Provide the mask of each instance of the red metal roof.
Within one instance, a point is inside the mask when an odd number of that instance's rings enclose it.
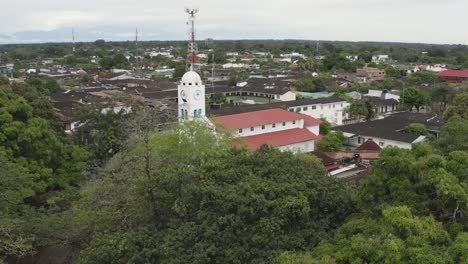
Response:
[[[456,70],[444,70],[446,71],[442,71],[438,73],[437,72],[437,76],[442,77],[453,77],[464,78],[468,78],[468,71]]]
[[[264,110],[245,113],[236,114],[217,117],[211,118],[212,123],[217,124],[224,124],[227,128],[234,129],[246,128],[251,127],[271,124],[303,119],[307,125],[305,126],[310,126],[310,124],[320,124],[320,120],[301,114],[296,113],[287,111],[282,109],[267,109],[269,110]]]
[[[333,164],[325,166],[325,169],[328,171],[333,170],[339,168],[339,165],[335,164]]]
[[[320,120],[309,116],[304,114],[299,114],[303,117],[304,121],[304,126],[306,127],[320,125],[321,121]]]
[[[356,149],[356,150],[367,151],[380,151],[381,149],[381,148],[376,142],[371,139],[368,139],[368,140]]]
[[[319,136],[318,136],[306,129],[297,128],[295,129],[283,130],[283,131],[268,133],[246,137],[240,138],[240,140],[234,142],[234,146],[245,146],[251,150],[256,150],[265,144],[274,147],[284,146],[319,139]]]

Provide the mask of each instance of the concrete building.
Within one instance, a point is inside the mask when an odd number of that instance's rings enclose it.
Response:
[[[267,145],[277,148],[282,151],[287,151],[296,153],[311,152],[315,151],[315,143],[319,138],[319,128],[320,120],[301,114],[291,112],[281,109],[270,109],[210,118],[210,121],[220,129],[225,128],[234,133],[236,139],[234,142],[234,146],[245,147],[251,150],[255,150],[259,148],[263,145]]]
[[[377,68],[369,67],[362,67],[364,68],[357,69],[357,76],[363,77],[367,78],[365,80],[365,82],[382,81],[385,79],[385,71]]]
[[[279,108],[287,110],[291,112],[303,114],[316,119],[324,118],[334,126],[343,124],[343,121],[346,117],[345,110],[350,104],[345,100],[341,98],[332,96],[333,97],[328,97],[313,99],[304,99],[289,101],[266,104],[247,105],[239,106],[231,106],[219,109],[210,109],[209,114],[218,116],[250,112],[262,110]]]
[[[413,144],[426,141],[427,136],[411,134],[404,131],[407,126],[413,123],[419,123],[425,125],[428,131],[437,135],[443,124],[438,117],[430,113],[426,114],[420,113],[405,112],[394,114],[384,119],[375,120],[367,122],[335,127],[335,131],[342,131],[346,138],[346,144],[357,148],[370,139],[377,143],[382,148],[389,146],[394,146],[406,149],[411,149]]]

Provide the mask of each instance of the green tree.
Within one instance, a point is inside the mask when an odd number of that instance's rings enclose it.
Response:
[[[325,135],[329,134],[332,129],[332,125],[324,118],[320,118],[321,123],[320,124],[320,128],[319,130],[321,135]]]
[[[322,137],[317,143],[317,149],[322,152],[335,152],[340,151],[343,147],[343,143],[345,142],[345,138],[342,132],[340,130],[339,132],[331,133],[328,134],[323,136]]]
[[[7,77],[4,75],[0,75],[0,86],[4,85],[8,85],[10,83],[8,77]]]
[[[453,102],[447,109],[444,113],[443,117],[446,122],[450,121],[452,119],[457,119],[468,120],[468,91],[463,93],[456,96]]]
[[[420,108],[424,105],[425,101],[424,96],[418,89],[411,87],[402,91],[401,98],[402,104],[406,106],[409,110],[412,110],[414,106],[415,107],[419,113]]]
[[[365,102],[353,102],[349,107],[347,110],[348,114],[353,118],[358,118],[356,119],[360,120],[363,118],[367,118],[369,115],[369,110]]]
[[[119,154],[111,160],[103,175],[91,183],[83,192],[83,199],[73,207],[74,224],[80,232],[76,235],[89,241],[80,256],[82,263],[110,262],[119,263],[135,262],[190,263],[237,263],[270,262],[282,251],[298,249],[318,243],[330,230],[339,225],[352,207],[349,193],[342,184],[325,175],[320,161],[309,155],[295,155],[264,147],[253,153],[243,149],[229,149],[230,140],[224,141],[200,124],[186,124],[173,132],[161,134],[143,134],[140,142],[128,152]]]
[[[321,243],[312,253],[314,260],[306,263],[455,263],[454,257],[450,255],[448,249],[451,243],[450,235],[431,217],[420,217],[413,215],[409,207],[402,206],[398,207],[391,207],[383,209],[380,216],[376,218],[363,215],[356,215],[339,228],[332,241]]]
[[[94,80],[93,76],[92,76],[88,74],[87,74],[83,76],[82,77],[80,81],[82,83],[86,84],[94,81]]]

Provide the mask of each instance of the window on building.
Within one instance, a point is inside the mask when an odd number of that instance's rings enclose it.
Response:
[[[276,126],[275,122],[273,125],[272,123],[272,128],[275,128]]]
[[[343,107],[343,104],[340,104],[340,107]]]
[[[296,120],[294,120],[293,119],[292,124],[296,124]]]
[[[250,131],[254,131],[254,127],[252,127],[251,126]]]
[[[316,108],[316,106],[314,104],[312,107],[312,110],[315,110]]]
[[[308,107],[303,107],[303,111],[307,111],[308,109]]]
[[[189,83],[189,86],[193,85],[191,84],[193,83]]]
[[[194,113],[194,117],[198,117],[198,112],[195,108]]]
[[[294,109],[292,108],[288,110],[291,112],[294,112]]]
[[[323,104],[321,107],[321,110],[323,110],[324,106],[323,108]]]
[[[239,133],[243,133],[243,129],[241,129],[243,128],[239,129]]]
[[[301,111],[301,108],[296,108],[295,112],[297,113]]]
[[[262,125],[262,129],[265,129],[265,125]]]
[[[385,143],[381,141],[380,140],[379,145],[382,147],[384,147]]]
[[[361,144],[361,137],[358,137],[358,144]]]
[[[333,108],[335,108],[335,104],[333,104]]]
[[[285,126],[286,126],[286,122],[283,122],[282,125]]]
[[[329,109],[331,109],[331,103],[329,106]]]

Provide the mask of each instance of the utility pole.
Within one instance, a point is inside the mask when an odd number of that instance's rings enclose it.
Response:
[[[72,26],[72,51],[74,55],[76,49],[75,46],[75,36],[74,29]]]

